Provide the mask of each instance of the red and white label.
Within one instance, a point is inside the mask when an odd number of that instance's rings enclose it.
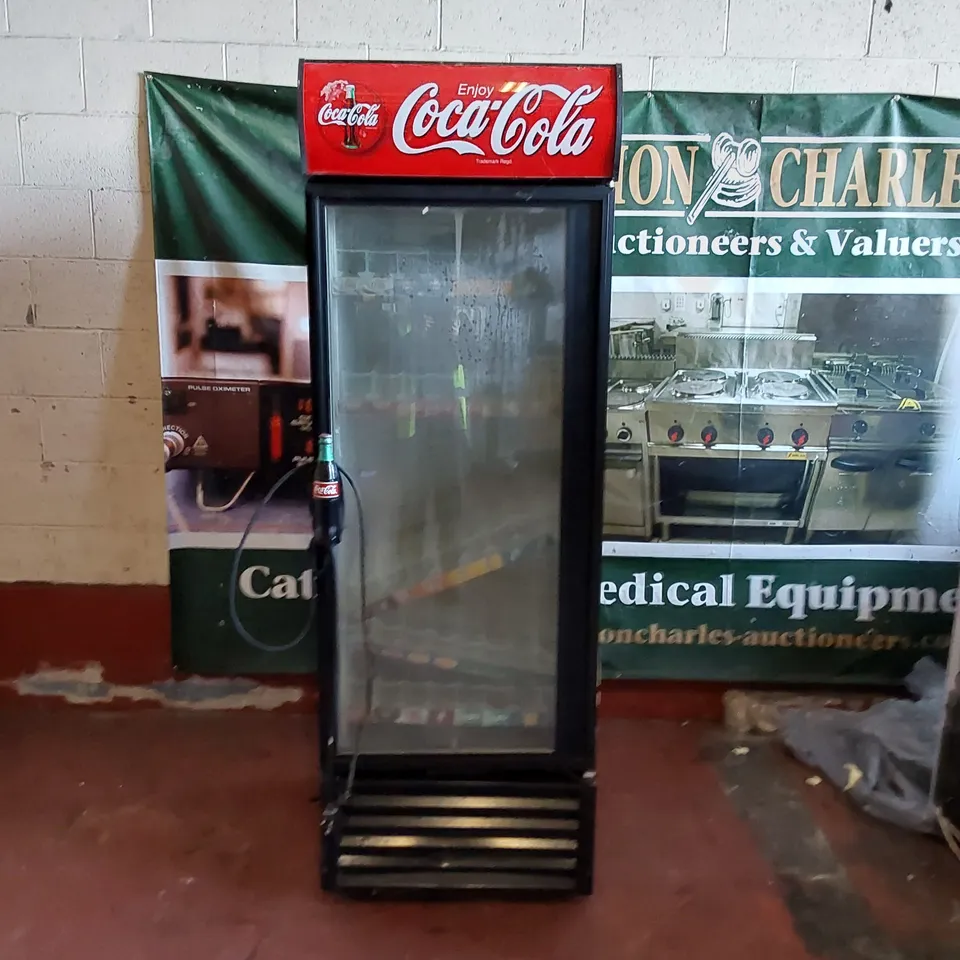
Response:
[[[619,70],[613,66],[374,63],[362,62],[305,62],[301,63],[300,100],[304,163],[307,174],[493,178],[583,178],[608,179],[614,176],[619,113]]]
[[[339,481],[322,481],[314,480],[312,486],[312,499],[325,500],[335,500],[340,498],[341,494],[341,486]]]
[[[377,145],[384,131],[383,117],[383,106],[375,94],[362,84],[353,84],[341,79],[328,82],[320,91],[315,120],[318,130],[329,148],[347,153],[361,153],[370,151]]]

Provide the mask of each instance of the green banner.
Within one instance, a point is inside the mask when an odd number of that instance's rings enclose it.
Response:
[[[950,102],[897,96],[825,96],[769,95],[761,97],[683,94],[627,95],[617,199],[618,211],[615,274],[626,276],[694,276],[770,278],[865,278],[952,279],[957,276],[960,241],[955,215],[960,202],[960,113]],[[740,152],[731,168],[733,183],[697,210],[695,204],[722,162],[725,142]],[[736,178],[739,163],[751,174]]]
[[[157,259],[260,264],[303,265],[305,256],[305,207],[296,116],[296,89],[147,75],[146,84],[151,181],[154,204],[154,240]]]
[[[245,629],[277,650],[257,650],[244,642],[233,625],[228,599],[230,577],[234,558],[232,549],[184,548],[171,550],[171,591],[174,598],[172,629],[174,662],[191,671],[210,675],[230,671],[252,674],[293,674],[315,671],[317,660],[313,637],[284,650],[302,632],[311,616],[312,582],[307,554],[304,550],[260,549],[245,551],[238,581],[236,613]]]
[[[695,564],[681,558],[666,558],[639,570],[632,558],[610,558],[605,562],[602,601],[601,659],[606,676],[633,676],[634,664],[642,657],[646,677],[675,678],[677,656],[683,656],[687,678],[738,681],[757,674],[788,684],[817,682],[829,677],[837,681],[882,684],[898,672],[905,674],[920,656],[944,657],[949,646],[957,577],[951,564],[924,565],[922,586],[912,574],[905,585],[891,585],[891,563],[865,560],[854,565],[840,561],[818,562],[815,579],[803,560],[770,561],[759,558],[751,560],[700,560]]]
[[[857,564],[857,579],[849,574],[850,565],[840,562],[820,563],[816,580],[809,581],[809,565],[799,561],[726,560],[669,558],[650,563],[627,557],[610,557],[604,561],[601,607],[600,655],[604,676],[611,678],[637,677],[639,662],[646,678],[677,679],[677,658],[682,656],[685,679],[740,681],[760,675],[784,684],[816,683],[825,680],[881,685],[906,673],[921,655],[943,659],[949,646],[957,577],[952,563],[922,565],[923,583],[914,575],[904,584],[889,586],[890,562],[870,561]],[[276,549],[245,551],[239,577],[237,613],[244,627],[278,649],[260,652],[243,643],[233,626],[227,599],[233,554],[231,550],[186,548],[171,551],[171,591],[179,600],[173,611],[174,661],[195,672],[214,673],[229,669],[254,674],[313,672],[317,654],[311,642],[284,649],[303,630],[309,618],[312,585],[304,551]],[[901,574],[911,570],[910,565],[899,565]]]
[[[626,92],[616,196],[600,641],[603,676],[760,682],[881,684],[898,681],[921,655],[943,658],[953,617],[960,550],[960,347],[960,107],[949,101],[894,95],[744,95]],[[288,467],[311,458],[303,187],[293,89],[154,75],[146,77],[162,365],[175,661],[183,669],[209,673],[310,671],[317,660],[309,641],[281,653],[266,653],[245,643],[234,627],[227,597],[233,550],[264,493]],[[304,482],[265,506],[241,567],[237,614],[265,644],[282,647],[301,630],[309,609],[307,489]],[[383,241],[338,252],[339,290],[361,323],[377,323],[396,312],[411,259],[384,220]],[[377,359],[350,358],[359,397],[374,410],[398,406]],[[460,561],[476,566],[497,555],[495,531],[479,531]],[[518,447],[517,415],[486,411]],[[404,590],[438,576],[438,567],[409,573]],[[390,571],[371,574],[385,591]],[[371,450],[388,441],[370,433]]]

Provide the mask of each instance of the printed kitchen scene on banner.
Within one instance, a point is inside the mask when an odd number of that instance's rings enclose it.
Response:
[[[603,585],[598,599],[604,676],[792,683],[896,683],[924,653],[942,657],[953,615],[960,551],[960,336],[960,108],[951,101],[885,95],[830,96],[625,93],[616,205],[606,421]],[[306,643],[273,655],[245,645],[231,622],[228,594],[238,536],[276,478],[311,451],[303,198],[293,75],[290,89],[156,76],[147,79],[163,370],[176,663],[207,672],[312,670],[313,652]],[[499,98],[526,121],[543,92],[520,89],[519,65],[504,66],[502,83],[492,92],[446,71],[428,91],[398,91],[368,69],[357,73],[327,65],[317,89],[317,135],[356,140],[345,163],[372,164],[396,150],[472,140],[456,133],[476,124],[478,154],[439,147],[456,164],[497,155],[492,105]],[[264,507],[235,582],[238,611],[275,646],[285,646],[305,623],[313,600],[307,571],[307,478]],[[353,323],[377,330],[439,294],[427,282],[442,271],[415,231],[368,231],[338,251],[332,285]],[[557,324],[558,300],[536,319],[529,306],[550,301],[542,285],[561,250],[542,250],[545,271],[520,281],[509,273],[510,251],[527,241],[510,226],[484,239],[491,252],[483,270],[446,293],[464,299],[475,331],[506,321],[549,333]],[[501,483],[510,483],[510,464],[534,445],[536,374],[502,370],[481,351],[478,370],[466,370],[462,391],[472,415],[491,419]],[[451,566],[429,558],[411,574],[404,596],[454,589],[458,577],[484,575],[522,546],[483,529]],[[343,367],[357,407],[401,408],[404,387],[392,374],[390,357],[357,352]],[[510,405],[485,405],[482,369],[524,382]],[[544,131],[572,130],[582,105],[554,97]],[[427,140],[407,138],[416,122]]]
[[[694,539],[808,543],[899,543],[955,547],[959,540],[953,439],[956,435],[957,283],[960,132],[956,110],[898,97],[741,97],[660,95],[637,97],[626,114],[618,194],[608,424],[612,467],[611,480],[648,481],[640,510],[634,486],[608,483],[610,526],[641,539],[697,535]],[[639,507],[635,517],[618,514],[617,507]]]
[[[706,280],[675,289],[614,294],[607,424],[606,532],[649,541],[683,539],[829,545],[862,545],[864,557],[873,543],[930,547],[922,556],[947,558],[960,541],[956,435],[957,362],[956,334],[960,297],[940,294],[846,293],[841,279],[834,294],[789,292],[752,295],[718,290]]]

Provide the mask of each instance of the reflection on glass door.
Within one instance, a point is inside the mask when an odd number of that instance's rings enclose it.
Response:
[[[566,213],[560,208],[405,206],[375,208],[342,204],[326,210],[333,410],[337,457],[359,486],[366,525],[367,630],[361,630],[356,506],[348,492],[345,540],[338,556],[340,638],[339,749],[363,753],[553,750],[555,722]]]

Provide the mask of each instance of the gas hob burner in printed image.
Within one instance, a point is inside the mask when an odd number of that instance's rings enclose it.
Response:
[[[678,379],[682,381],[719,382],[724,382],[728,379],[729,374],[721,370],[706,368],[705,369],[687,370],[680,371],[677,375]]]
[[[803,400],[811,397],[811,390],[803,375],[795,371],[766,371],[757,375],[755,379],[753,393],[760,398],[772,400]]]
[[[768,370],[757,373],[756,378],[759,383],[785,383],[802,382],[805,378],[802,372],[794,370]]]
[[[681,397],[700,398],[704,397],[715,396],[723,392],[724,388],[724,382],[720,381],[702,381],[693,380],[689,381],[681,381],[673,385],[673,391],[675,395]]]
[[[655,384],[642,381],[620,380],[609,386],[607,394],[607,408],[612,409],[628,409],[641,406]]]
[[[675,396],[681,397],[698,398],[716,396],[724,391],[730,375],[722,371],[713,369],[704,369],[702,370],[682,371],[678,373],[672,386],[672,390]]]

